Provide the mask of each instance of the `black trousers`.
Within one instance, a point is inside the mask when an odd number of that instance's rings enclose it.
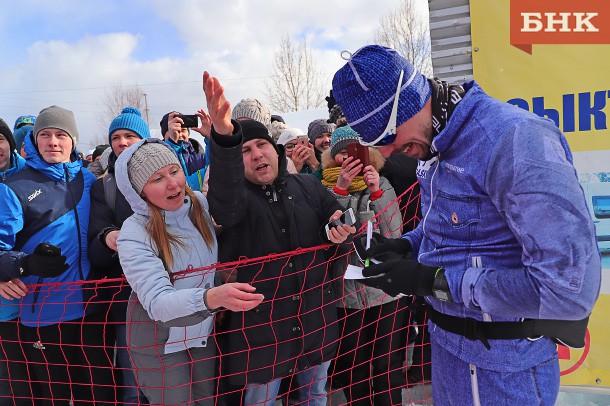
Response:
[[[338,315],[342,328],[342,334],[337,356],[334,362],[334,368],[329,379],[333,388],[342,387],[349,405],[370,405],[381,406],[402,404],[401,390],[406,384],[406,378],[403,366],[406,356],[406,346],[408,331],[406,312],[406,297],[395,301],[361,310],[338,308]]]
[[[113,329],[105,324],[105,312],[86,316],[84,318],[42,327],[32,327],[20,326],[26,357],[34,374],[34,381],[40,392],[40,399],[35,402],[36,405],[68,405],[72,398],[75,405],[102,405],[116,402],[115,384],[112,367],[112,351],[114,340],[111,333]]]
[[[32,373],[29,369],[25,356],[25,349],[21,341],[19,319],[15,320],[0,322],[0,338],[1,352],[0,357],[6,372],[7,376],[3,378],[2,386],[3,390],[0,394],[0,405],[23,406],[27,405],[31,406],[35,404],[34,399],[38,397],[37,386],[32,384]]]

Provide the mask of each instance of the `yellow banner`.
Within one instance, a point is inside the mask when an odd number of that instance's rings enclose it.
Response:
[[[511,0],[471,0],[470,4],[474,78],[488,94],[553,120],[566,136],[574,154],[574,160],[597,231],[598,242],[602,255],[602,291],[591,317],[589,325],[587,345],[583,350],[559,348],[560,363],[562,372],[561,384],[610,387],[610,271],[610,133],[608,129],[610,109],[610,45],[600,44],[592,45],[574,44],[570,45],[536,44],[531,55],[511,45],[510,30]],[[527,2],[534,6],[537,0]]]

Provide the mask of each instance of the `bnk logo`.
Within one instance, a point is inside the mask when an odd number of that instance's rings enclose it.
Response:
[[[532,44],[605,44],[610,43],[610,1],[604,0],[510,0],[510,40],[512,45],[526,52],[532,54]]]

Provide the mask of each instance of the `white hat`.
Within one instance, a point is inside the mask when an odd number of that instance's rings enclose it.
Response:
[[[289,142],[296,139],[297,137],[302,136],[306,136],[306,133],[301,130],[302,129],[296,128],[291,128],[284,130],[280,135],[277,141],[277,144],[281,145],[285,145]]]

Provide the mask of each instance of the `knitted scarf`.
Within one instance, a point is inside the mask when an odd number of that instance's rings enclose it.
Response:
[[[334,188],[337,182],[340,173],[341,167],[334,167],[332,168],[323,169],[323,175],[322,184],[327,187]],[[352,181],[347,189],[349,194],[365,190],[367,186],[364,181],[362,176],[356,176]]]

